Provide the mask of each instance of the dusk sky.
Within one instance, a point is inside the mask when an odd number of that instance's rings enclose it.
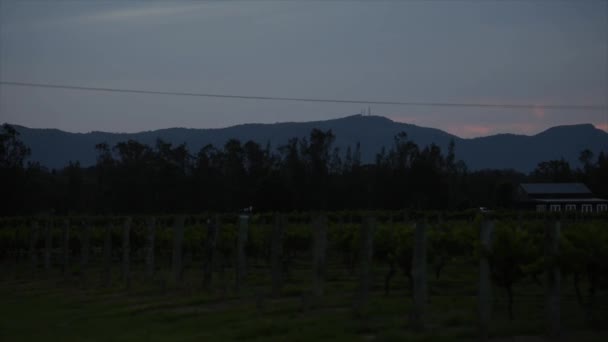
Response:
[[[559,124],[590,123],[608,131],[608,110],[548,110],[543,105],[555,104],[608,106],[608,0],[430,1],[112,1],[48,1],[0,0],[0,81],[180,92],[354,100],[519,104],[534,104],[536,109],[457,108],[372,105],[372,112],[398,121],[442,129],[465,138],[506,132],[532,134]],[[0,85],[0,121],[40,128],[57,128],[73,132],[103,131],[130,132],[172,127],[215,128],[245,123],[324,120],[355,114],[368,106],[361,104],[281,102],[82,91]]]

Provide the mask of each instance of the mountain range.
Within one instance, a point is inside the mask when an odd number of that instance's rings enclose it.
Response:
[[[269,124],[246,124],[217,129],[170,128],[136,133],[110,133],[106,132],[72,133],[54,129],[40,129],[14,125],[24,143],[31,148],[32,153],[29,160],[36,161],[49,168],[62,168],[70,161],[79,161],[84,167],[94,165],[96,158],[95,144],[105,142],[112,146],[119,142],[131,139],[145,144],[154,145],[157,138],[176,144],[185,143],[193,155],[206,144],[212,144],[218,147],[222,146],[228,139],[235,138],[242,141],[253,140],[265,147],[268,142],[273,149],[285,143],[292,137],[307,137],[313,128],[325,130],[332,129],[336,137],[335,146],[344,152],[348,146],[354,147],[358,141],[361,147],[361,156],[364,163],[373,162],[376,154],[384,147],[391,148],[394,136],[401,131],[407,132],[408,138],[422,147],[434,143],[445,150],[452,139],[455,143],[457,158],[464,160],[470,170],[489,169],[513,169],[524,172],[531,172],[540,161],[564,158],[574,167],[579,166],[578,157],[581,151],[588,148],[596,155],[602,150],[608,152],[608,134],[590,124],[584,124],[552,127],[533,136],[510,134],[501,134],[470,139],[458,137],[438,129],[424,127],[398,122],[379,116],[352,115],[342,118],[323,121],[305,122],[289,122]]]

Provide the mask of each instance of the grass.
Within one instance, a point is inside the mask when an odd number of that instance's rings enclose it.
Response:
[[[293,270],[291,278],[287,278],[281,297],[275,298],[268,293],[270,281],[266,266],[259,262],[251,266],[247,286],[239,295],[233,292],[232,281],[233,271],[228,269],[223,280],[216,276],[211,292],[200,289],[200,275],[195,267],[188,270],[181,284],[173,283],[169,271],[159,272],[156,281],[144,282],[143,270],[133,266],[134,280],[130,289],[126,290],[115,273],[111,287],[103,288],[99,286],[98,270],[90,271],[86,281],[76,274],[64,279],[59,273],[33,276],[26,266],[4,265],[0,287],[0,341],[199,341],[203,340],[224,341],[244,340],[251,341],[477,341],[476,314],[476,270],[465,263],[454,263],[448,266],[439,280],[429,273],[430,300],[427,315],[427,331],[414,333],[407,324],[411,305],[404,276],[395,277],[389,296],[383,295],[383,265],[375,265],[372,297],[367,306],[354,312],[353,306],[358,280],[335,260],[330,265],[325,297],[314,300],[310,295],[311,273],[303,266]],[[499,288],[494,289],[494,313],[490,332],[494,339],[515,336],[541,336],[543,332],[543,290],[531,282],[524,282],[515,289],[515,321],[507,318],[505,297]],[[562,318],[566,339],[580,341],[608,341],[607,331],[593,331],[586,326],[584,316],[568,284],[563,282]],[[604,304],[599,316],[608,317]],[[604,303],[606,295],[597,297]]]

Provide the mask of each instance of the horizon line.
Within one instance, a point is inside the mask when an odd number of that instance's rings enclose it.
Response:
[[[505,135],[534,136],[553,128],[562,127],[590,125],[596,129],[608,134],[608,127],[604,128],[589,122],[583,123],[567,124],[551,126],[547,126],[536,133],[532,134],[520,133],[496,133],[492,134],[467,137],[462,137],[443,129],[434,127],[417,125],[413,123],[400,121],[393,118],[380,115],[372,115],[354,114],[341,117],[323,120],[297,121],[258,122],[240,123],[226,126],[209,128],[176,126],[136,131],[105,131],[101,130],[79,131],[73,131],[65,129],[53,127],[34,127],[21,124],[4,122],[2,125],[7,124],[11,126],[20,126],[28,129],[45,130],[56,130],[71,134],[89,134],[96,133],[119,134],[138,134],[166,130],[176,129],[199,130],[218,130],[234,128],[234,127],[248,125],[264,125],[289,124],[301,124],[341,120],[354,117],[371,118],[371,117],[382,118],[398,124],[404,124],[422,128],[438,130],[445,133],[461,139],[475,139],[500,135]]]

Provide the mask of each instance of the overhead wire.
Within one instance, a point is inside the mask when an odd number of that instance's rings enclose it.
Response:
[[[6,81],[0,81],[1,85],[11,86],[45,88],[84,91],[142,94],[153,95],[182,96],[232,99],[249,100],[278,101],[306,102],[329,103],[342,103],[376,105],[415,106],[428,107],[453,107],[486,108],[525,109],[557,109],[572,110],[601,111],[608,110],[608,106],[602,105],[554,104],[533,104],[491,103],[451,102],[417,101],[371,100],[298,97],[263,96],[232,94],[204,93],[193,92],[167,91],[122,88],[82,86],[77,85],[57,84],[24,82]]]

